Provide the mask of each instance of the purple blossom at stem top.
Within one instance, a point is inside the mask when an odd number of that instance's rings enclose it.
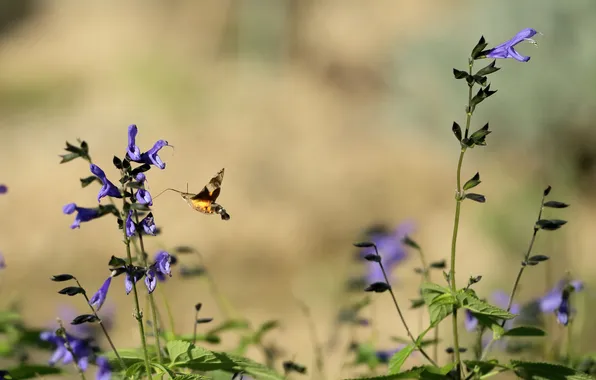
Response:
[[[99,217],[98,210],[94,208],[87,208],[79,207],[74,203],[69,203],[63,207],[63,213],[70,215],[76,211],[77,214],[73,223],[70,227],[71,229],[80,228],[80,223],[89,221]]]
[[[409,223],[402,223],[393,232],[385,233],[373,233],[370,237],[371,241],[376,244],[378,252],[381,257],[381,262],[389,277],[394,268],[407,257],[405,246],[402,241],[405,237],[413,232],[413,224]],[[379,264],[375,262],[367,262],[367,268],[366,279],[367,283],[371,284],[375,282],[386,282]],[[362,256],[371,253],[375,253],[370,248],[366,248],[361,251]]]
[[[98,203],[103,197],[108,196],[116,198],[122,198],[120,191],[112,182],[108,180],[106,175],[104,171],[95,164],[91,164],[90,167],[91,172],[97,177],[99,178],[102,183],[102,186],[98,194]]]
[[[141,157],[140,148],[136,144],[136,137],[138,130],[136,125],[134,124],[128,126],[128,139],[127,154],[130,160],[137,162],[140,161]]]
[[[53,332],[47,331],[40,334],[40,339],[48,342],[54,344],[56,348],[49,361],[49,365],[53,366],[60,361],[65,365],[73,362],[73,355],[68,350],[65,345],[65,339]],[[93,354],[93,350],[88,340],[75,338],[67,333],[66,334],[67,339],[77,360],[77,364],[82,371],[85,371],[88,367],[89,357]]]
[[[496,58],[501,59],[512,58],[518,61],[522,62],[526,62],[530,60],[530,57],[519,54],[514,48],[518,44],[523,41],[527,41],[537,46],[537,42],[530,38],[539,33],[535,29],[529,28],[525,28],[519,32],[511,39],[491,49],[486,51],[486,57],[491,58]]]

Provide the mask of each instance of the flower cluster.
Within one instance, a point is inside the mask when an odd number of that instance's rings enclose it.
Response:
[[[83,339],[75,337],[65,332],[62,334],[50,331],[45,331],[40,334],[40,339],[57,346],[49,361],[49,365],[53,366],[60,362],[65,365],[69,364],[76,360],[76,364],[82,371],[86,371],[89,365],[89,362],[94,360],[98,368],[96,380],[109,380],[111,377],[111,370],[108,361],[105,357],[96,357],[95,354],[99,349],[88,339]]]

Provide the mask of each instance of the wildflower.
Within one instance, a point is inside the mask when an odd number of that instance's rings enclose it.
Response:
[[[570,294],[569,292],[564,292],[563,295],[561,302],[557,309],[555,311],[558,323],[563,324],[561,325],[567,326],[569,322],[570,312],[569,298]]]
[[[49,365],[53,366],[60,361],[65,365],[71,363],[73,360],[73,354],[64,346],[67,340],[77,360],[77,364],[83,371],[87,370],[89,357],[93,354],[94,350],[87,339],[78,339],[66,333],[66,340],[61,336],[58,335],[54,332],[45,331],[40,334],[40,339],[56,345],[56,349],[49,361]]]
[[[565,285],[565,281],[560,281],[557,285],[544,296],[539,300],[540,310],[544,313],[551,313],[555,312],[560,305],[562,301],[563,297],[563,290]],[[576,280],[568,283],[573,287],[575,291],[579,291],[583,290],[583,282]]]
[[[151,194],[145,189],[141,188],[137,190],[136,195],[137,202],[144,205],[152,206],[153,204]]]
[[[156,272],[155,268],[151,267],[147,270],[147,271],[145,275],[145,284],[147,288],[149,293],[151,293],[155,290],[157,283],[157,279]]]
[[[160,251],[156,253],[154,259],[154,263],[150,266],[145,275],[145,283],[149,293],[153,292],[157,284],[157,281],[165,281],[166,275],[171,277],[171,270],[172,256],[165,251]]]
[[[105,357],[101,356],[96,359],[96,365],[98,366],[98,370],[96,375],[96,379],[99,380],[110,380],[111,378],[111,368],[110,368],[108,359]]]
[[[164,147],[169,145],[167,141],[163,140],[158,140],[151,149],[144,153],[142,153],[139,162],[150,164],[152,164],[160,168],[160,169],[164,169],[166,165],[165,164],[158,155],[159,150]]]
[[[131,274],[127,272],[126,274],[125,281],[125,290],[127,295],[132,291],[133,287],[133,277],[134,279],[134,283],[138,282],[142,277],[142,276],[137,273]]]
[[[392,356],[396,353],[403,349],[403,345],[399,347],[399,348],[387,350],[380,350],[375,352],[375,355],[379,361],[379,362],[384,363],[388,363]]]
[[[514,48],[518,44],[523,41],[527,41],[537,46],[537,42],[530,38],[539,33],[534,29],[530,28],[526,28],[517,33],[513,38],[487,51],[486,52],[486,57],[491,58],[512,58],[518,61],[522,62],[526,62],[530,60],[530,57],[520,55]]]
[[[473,331],[477,328],[478,324],[478,319],[474,316],[470,310],[466,309],[465,308],[464,324],[467,331]]]
[[[128,127],[128,139],[127,154],[130,160],[137,162],[141,159],[141,155],[140,150],[135,141],[138,130],[136,125],[133,124]]]
[[[98,210],[93,208],[87,208],[79,207],[74,203],[69,203],[63,207],[63,214],[71,214],[77,211],[77,214],[73,223],[70,227],[71,229],[80,228],[80,223],[89,221],[99,217],[100,216]]]
[[[159,272],[165,275],[167,275],[171,277],[171,257],[169,253],[165,251],[161,251],[157,252],[154,258],[155,265],[157,266]]]
[[[154,222],[154,219],[152,213],[149,213],[145,218],[141,220],[140,225],[143,229],[146,234],[149,235],[155,236],[157,228]]]
[[[403,223],[396,228],[393,232],[376,231],[371,234],[370,239],[377,247],[378,252],[381,257],[381,262],[388,276],[396,266],[407,257],[405,247],[402,241],[404,237],[412,232],[413,226],[409,223]],[[386,282],[379,264],[375,262],[368,262],[366,279],[367,283],[382,282]],[[370,253],[370,248],[361,251],[362,256]]]
[[[2,184],[0,186],[0,194],[4,194],[7,193],[8,190],[6,185]]]
[[[128,215],[125,222],[126,235],[130,238],[131,237],[136,234],[136,226],[132,219],[133,211],[129,209]]]
[[[98,203],[103,197],[108,196],[118,198],[122,198],[122,196],[119,189],[110,181],[107,178],[104,171],[95,164],[91,164],[90,167],[91,172],[97,177],[98,177],[103,184],[98,194]]]
[[[89,302],[89,304],[93,306],[97,312],[98,311],[99,311],[104,303],[106,299],[108,293],[109,287],[111,283],[112,278],[110,275],[105,281],[98,291],[93,295]]]

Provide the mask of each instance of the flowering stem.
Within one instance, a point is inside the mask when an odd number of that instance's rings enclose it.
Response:
[[[509,299],[508,305],[506,310],[509,312],[511,308],[515,294],[519,285],[521,277],[525,269],[526,265],[522,265],[518,273],[511,292]],[[535,240],[539,229],[535,223],[533,230],[533,234],[529,245],[526,253],[524,257],[524,262],[525,264],[528,260],[532,251]],[[494,342],[494,338],[492,338],[488,345],[485,348],[481,360],[484,360],[489,352]],[[537,220],[541,220],[546,195],[544,193],[541,202],[540,209]],[[501,327],[504,327],[506,320],[501,321]]]
[[[139,300],[137,291],[136,282],[133,277],[132,282],[135,307],[134,313],[135,319],[137,319],[142,346],[144,355],[144,360],[146,372],[149,379],[152,379],[150,362],[149,358],[144,329],[142,312],[140,310]],[[133,264],[130,246],[130,239],[126,233],[126,229],[124,226],[123,230],[127,256],[129,266],[132,266]],[[123,214],[123,222],[126,218]]]
[[[461,171],[463,160],[466,150],[466,146],[460,143],[460,153],[458,161],[456,179],[457,184],[456,205],[452,238],[450,264],[450,271],[449,276],[451,289],[454,295],[457,291],[456,280],[455,276],[456,270],[456,251],[461,205],[464,198],[462,196],[461,175]],[[454,346],[454,350],[458,374],[461,373],[462,368],[460,354],[457,315],[457,308],[453,309],[452,325]],[[471,122],[471,118],[473,113],[472,104],[472,92],[474,85],[473,81],[468,87],[468,105],[466,108],[466,117],[465,136],[467,137]],[[472,76],[473,61],[471,58],[469,61],[469,75]]]
[[[155,337],[155,345],[157,352],[157,357],[160,364],[163,360],[160,343],[160,338],[159,334],[157,314],[155,301],[152,293],[149,293],[149,297],[150,307],[152,315],[153,324],[152,324],[154,339]],[[148,266],[147,255],[144,248],[144,244],[142,234],[138,231],[138,236],[140,247],[140,251],[138,254],[142,260],[143,265],[146,267]],[[137,226],[139,225],[139,219],[137,210],[134,210],[135,221]]]
[[[100,326],[110,345],[123,370],[127,368],[126,364],[120,356],[103,323],[89,299],[85,291],[83,295],[94,316],[96,317]],[[84,289],[76,277],[74,279],[79,287]]]
[[[411,339],[415,346],[420,352],[433,366],[437,366],[437,364],[423,349],[419,344],[412,334],[401,311],[385,270],[385,269],[381,261],[378,262],[384,277],[389,289],[388,289],[392,298],[394,304],[402,323],[403,324],[410,339]],[[381,257],[380,256],[378,251],[376,245],[373,245],[377,256]]]
[[[60,330],[59,328],[55,333],[64,339],[64,345],[67,351],[71,354],[73,363],[82,380],[86,380],[86,378],[83,370],[78,364],[78,360],[73,349],[68,340],[68,338],[66,334],[66,331],[63,325],[62,320],[58,319],[58,322],[60,326]]]

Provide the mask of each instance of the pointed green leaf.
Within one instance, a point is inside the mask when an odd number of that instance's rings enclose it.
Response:
[[[179,340],[175,340],[173,341],[167,341],[166,347],[170,361],[172,364],[177,362],[178,358],[184,356],[183,362],[187,362],[189,359],[187,355],[185,355],[190,349],[192,345],[190,342]]]
[[[517,315],[509,313],[505,310],[499,308],[477,298],[474,292],[470,290],[466,290],[458,292],[458,297],[463,307],[473,312],[478,314],[487,315],[495,318],[506,319],[506,320],[514,318]]]
[[[389,374],[394,374],[399,372],[402,366],[415,349],[416,348],[414,344],[410,343],[393,355],[389,362]]]
[[[544,203],[544,207],[555,208],[565,208],[569,207],[569,204],[563,203],[564,202],[552,201],[548,201]]]
[[[465,183],[463,187],[464,191],[467,190],[468,190],[477,186],[481,183],[479,173],[477,172],[472,178]]]
[[[496,60],[493,60],[490,64],[479,70],[475,75],[482,76],[486,76],[499,70],[501,69],[495,66],[496,62]]]
[[[523,379],[538,379],[561,380],[593,380],[594,378],[589,375],[581,373],[571,368],[556,364],[537,362],[531,362],[512,360],[511,364],[517,376]]]
[[[528,337],[535,336],[545,336],[546,332],[536,327],[530,326],[519,326],[506,331],[503,335],[504,336]]]

